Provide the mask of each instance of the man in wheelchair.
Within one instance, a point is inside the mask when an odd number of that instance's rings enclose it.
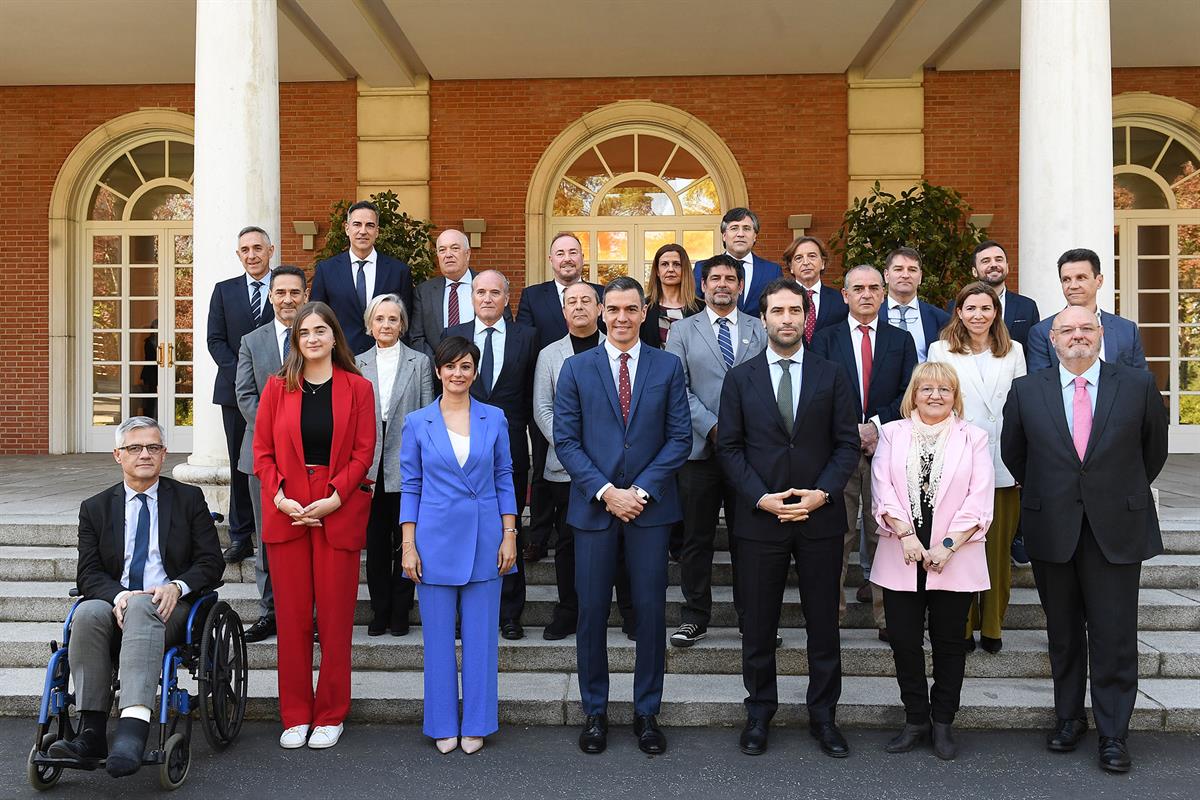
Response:
[[[191,602],[202,589],[217,586],[225,569],[215,526],[200,489],[160,476],[166,452],[161,425],[152,418],[134,415],[117,427],[114,457],[124,473],[122,482],[84,501],[80,507],[77,585],[83,599],[73,617],[68,652],[82,727],[76,739],[55,741],[47,755],[79,762],[107,758],[106,769],[114,778],[134,774],[142,765],[165,649],[184,640]],[[120,717],[110,750],[107,741],[107,723],[112,703],[114,654],[117,660],[120,694]]]

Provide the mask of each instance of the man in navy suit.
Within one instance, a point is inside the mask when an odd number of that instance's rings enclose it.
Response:
[[[810,346],[816,333],[845,320],[849,312],[840,290],[822,284],[822,278],[828,259],[828,253],[822,241],[812,236],[802,236],[795,239],[784,252],[784,263],[791,275],[801,286],[807,294],[810,303],[805,321],[804,332],[804,346]]]
[[[1097,294],[1104,281],[1098,254],[1090,249],[1078,248],[1066,251],[1058,260],[1058,271],[1063,292],[1067,305],[1083,307],[1098,315],[1103,332],[1099,358],[1104,362],[1143,369],[1149,369],[1137,325],[1119,316],[1098,309]],[[1027,368],[1029,373],[1059,365],[1059,359],[1051,343],[1050,335],[1056,314],[1041,321],[1030,331],[1026,352]]]
[[[272,307],[268,301],[271,259],[274,248],[266,231],[256,226],[247,226],[239,232],[236,253],[244,268],[244,274],[216,283],[210,302],[207,332],[208,351],[218,367],[212,401],[221,407],[231,473],[229,512],[230,547],[224,551],[226,562],[237,563],[253,555],[254,516],[247,476],[236,468],[247,424],[238,408],[235,390],[235,375],[242,336],[274,319]]]
[[[976,247],[973,255],[975,276],[981,281],[991,286],[1000,298],[1002,317],[1011,338],[1026,348],[1030,329],[1040,321],[1040,312],[1034,299],[1006,289],[1006,282],[1010,269],[1005,249],[995,240],[985,240]],[[953,299],[947,309],[950,314],[954,313]]]
[[[941,309],[918,299],[917,294],[922,278],[921,257],[917,250],[903,245],[891,251],[885,261],[884,277],[888,293],[885,314],[880,313],[883,321],[908,332],[913,337],[919,364],[925,361],[929,345],[938,339],[941,330],[949,320],[949,315]]]
[[[765,286],[782,275],[782,268],[778,264],[759,257],[752,252],[760,230],[760,224],[757,215],[748,208],[738,207],[730,210],[722,218],[720,228],[726,254],[743,263],[745,278],[744,288],[738,302],[739,311],[753,316],[758,313],[760,295]],[[697,261],[694,267],[697,296],[703,298],[703,279],[702,275],[703,261]]]
[[[677,356],[641,344],[639,333],[647,311],[643,287],[632,277],[619,277],[606,286],[602,305],[609,336],[601,346],[567,359],[560,373],[554,409],[554,443],[558,457],[571,478],[567,523],[575,530],[576,586],[578,596],[577,661],[581,697],[586,720],[578,744],[584,753],[601,753],[607,745],[609,679],[607,652],[607,624],[618,561],[618,539],[625,533],[625,557],[636,614],[636,656],[634,676],[634,732],[643,753],[665,753],[667,742],[655,719],[661,705],[666,645],[664,634],[668,544],[671,526],[682,518],[675,477],[691,450],[691,423],[682,365]]]
[[[317,263],[311,287],[311,300],[325,302],[333,309],[355,355],[360,354],[374,346],[374,341],[365,328],[364,317],[367,303],[378,294],[396,293],[404,302],[407,309],[413,309],[413,287],[410,267],[402,261],[376,252],[374,245],[379,233],[379,209],[370,201],[361,201],[352,205],[347,212],[345,230],[350,242],[350,250]]]
[[[529,455],[527,435],[532,409],[533,374],[536,363],[535,332],[530,328],[505,320],[502,315],[509,302],[509,281],[496,270],[484,270],[472,280],[472,304],[474,319],[446,329],[442,337],[461,336],[477,344],[481,354],[477,378],[471,388],[471,395],[481,402],[501,408],[507,420],[517,508],[517,554],[516,571],[504,576],[500,604],[500,631],[504,639],[515,640],[525,637],[520,618],[524,608],[526,582],[522,550],[521,513],[524,509],[529,471]]]

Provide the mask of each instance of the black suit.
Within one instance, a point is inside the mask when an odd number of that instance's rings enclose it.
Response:
[[[325,302],[332,308],[354,354],[361,354],[376,344],[364,327],[365,306],[359,299],[356,287],[356,265],[352,264],[351,254],[347,251],[317,263],[311,287],[310,300]],[[404,302],[406,309],[413,308],[413,287],[410,267],[406,263],[376,251],[374,286],[368,288],[367,304],[375,296],[390,293],[398,295]]]
[[[740,592],[745,609],[743,648],[743,680],[748,693],[746,710],[751,717],[769,721],[778,707],[775,642],[790,558],[795,557],[808,635],[809,680],[807,700],[811,722],[833,722],[841,684],[840,638],[838,629],[839,567],[846,521],[842,492],[860,454],[853,389],[836,365],[804,351],[794,429],[787,431],[779,412],[766,352],[731,369],[724,380],[718,418],[718,453],[725,473],[738,491],[738,543]],[[819,508],[803,523],[784,523],[756,506],[761,496],[791,488],[824,490],[833,502]]]
[[[872,368],[865,413],[863,413],[862,391],[858,377],[856,352],[848,321],[822,330],[814,336],[810,352],[839,365],[854,391],[859,412],[859,422],[865,422],[873,416],[879,415],[881,424],[899,419],[899,410],[902,398],[917,362],[915,345],[911,336],[901,330],[882,323],[877,324],[872,357]]]
[[[503,353],[495,352],[493,357],[502,364],[500,373],[490,392],[484,389],[484,381],[477,379],[470,390],[471,396],[484,403],[500,408],[504,413],[508,424],[510,447],[513,465],[513,478],[517,504],[517,521],[518,535],[516,571],[504,577],[499,620],[519,622],[524,607],[526,579],[523,555],[524,541],[521,519],[526,500],[530,465],[527,432],[532,411],[532,392],[534,368],[536,364],[535,333],[532,329],[514,322],[506,322]],[[476,320],[446,329],[442,337],[459,336],[474,342]]]
[[[446,325],[444,306],[446,294],[447,278],[439,274],[423,282],[416,287],[413,294],[413,306],[409,309],[410,321],[408,338],[412,348],[427,353],[432,360],[436,348],[441,341]],[[469,270],[462,276],[461,281],[470,285],[475,273]],[[472,312],[469,298],[464,305],[460,302],[460,311],[464,317],[467,312]],[[506,305],[503,310],[503,318],[507,321],[513,321],[511,309]]]
[[[1091,662],[1093,711],[1100,736],[1125,738],[1137,691],[1137,617],[1141,562],[1164,551],[1150,486],[1167,460],[1168,417],[1152,375],[1143,370],[1101,362],[1092,426],[1083,459],[1078,457],[1068,425],[1058,366],[1015,379],[1005,406],[1001,445],[1002,458],[1022,488],[1022,529],[1047,621],[1057,716],[1061,719],[1083,719],[1089,658]]]

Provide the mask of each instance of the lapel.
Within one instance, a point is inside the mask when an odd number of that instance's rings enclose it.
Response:
[[[888,340],[892,338],[889,331],[885,333],[881,322],[877,322],[876,328],[875,345],[872,352],[872,361],[871,380],[868,385],[868,400],[872,393],[882,371],[875,367],[883,361],[887,361],[889,346]],[[857,363],[854,358],[852,338],[848,336],[851,341],[850,353],[851,363],[855,371],[853,374],[857,375]],[[899,330],[903,335],[910,335]]]
[[[288,391],[284,388],[281,401],[282,407],[281,412],[293,427],[294,434],[288,437],[293,449],[297,464],[301,465],[305,463],[302,438],[300,434],[300,424],[302,408],[303,385],[295,391]],[[337,425],[336,416],[337,412],[335,408],[335,430]],[[331,447],[331,462],[333,452]]]
[[[735,366],[748,360],[761,351],[760,330],[751,324],[753,317],[739,311],[739,320],[736,334],[740,339],[734,363]]]
[[[948,362],[955,370],[963,386],[963,394],[971,393],[980,400],[991,411],[994,400],[992,396],[995,383],[997,370],[984,368],[986,375],[981,372],[979,359],[969,354],[951,353],[947,351],[945,356]]]
[[[861,422],[863,405],[866,401],[862,396],[862,389],[861,382],[857,377],[857,362],[853,349],[853,339],[847,323],[840,326],[835,340],[840,351],[840,357],[845,367],[849,370],[848,374],[854,387],[855,394],[858,399],[858,416]],[[882,325],[877,324],[876,335],[876,349],[878,350],[883,339],[882,330]]]
[[[331,473],[336,469],[334,465],[342,464],[346,461],[342,453],[343,447],[349,444],[346,434],[347,422],[350,418],[351,413],[352,395],[348,374],[336,366],[333,369],[331,392],[332,390],[333,430],[330,451],[330,467]]]
[[[173,497],[173,486],[168,482],[160,478],[157,495],[158,513],[158,541],[159,555],[165,571],[167,561],[167,548],[169,541],[169,536]]]
[[[816,379],[819,366],[812,358],[803,358],[801,366],[801,381],[800,394],[795,412],[793,429],[790,433],[790,437],[793,441],[803,427],[801,422],[816,390]]]
[[[446,298],[445,291],[448,281],[444,276],[439,275],[429,281],[429,287],[426,291],[428,295],[425,304],[436,309],[434,318],[439,333],[447,327],[444,304]],[[460,322],[461,320],[461,307],[460,309]]]
[[[1090,459],[1114,405],[1120,386],[1119,372],[1106,362],[1101,362],[1101,368],[1093,423],[1083,461],[1085,464]]]
[[[356,357],[356,364],[364,377],[374,385],[378,385],[379,379],[377,356],[377,345],[373,347]],[[375,400],[376,421],[382,420],[380,400],[380,392],[373,392]]]
[[[724,361],[716,337],[716,330],[711,325],[707,309],[703,309],[694,316],[697,321],[692,323],[700,337],[709,347],[716,362],[723,371],[727,371],[724,366]],[[739,329],[737,336],[741,334]]]
[[[962,429],[966,422],[956,419],[951,423],[952,427],[947,440],[945,453],[943,458],[942,475],[934,502],[934,508],[939,507],[951,481],[947,479],[951,477],[958,471],[958,465],[964,454],[966,436]],[[904,452],[907,453],[907,447]]]
[[[471,452],[464,466],[459,465],[449,438],[449,433],[444,421],[440,408],[440,402],[436,401],[427,409],[426,424],[426,436],[432,447],[439,455],[450,470],[458,475],[466,487],[470,488],[471,484],[467,477],[465,467],[471,465],[477,457],[476,449],[483,444],[476,445],[477,440],[482,441],[482,436],[471,435]],[[471,409],[471,418],[475,419],[478,405],[472,398]]]
[[[1043,396],[1052,425],[1075,460],[1079,461],[1067,422],[1062,397],[1062,387],[1059,382],[1059,371],[1056,364],[1053,369],[1044,371],[1041,385]]]
[[[1017,316],[1017,305],[1019,304],[1018,295],[1010,291],[1006,290],[1003,305],[1004,307],[1003,320],[1007,326],[1011,327]]]
[[[593,350],[593,364],[599,376],[601,385],[604,389],[605,393],[609,400],[616,419],[622,420],[617,389],[610,368],[607,348],[602,345]]]
[[[788,431],[779,412],[771,379],[770,369],[764,352],[751,362],[751,371],[750,382],[754,385],[768,409],[768,413],[783,434],[790,441],[793,431]]]
[[[936,328],[936,322],[933,318],[933,314],[932,307],[918,299],[917,304],[919,315],[919,319],[924,335],[926,351],[933,342],[938,340],[938,331]]]
[[[1118,331],[1116,325],[1110,324],[1112,315],[1106,312],[1100,311],[1100,321],[1104,331],[1103,339],[1104,343],[1104,350],[1107,362],[1111,364],[1119,363],[1120,359],[1120,343],[1118,339]]]
[[[273,321],[259,329],[264,332],[258,335],[262,337],[263,363],[267,368],[267,374],[273,374],[279,371],[282,365],[279,352],[278,341],[275,337],[277,332],[275,324]]]
[[[402,347],[400,360],[398,365],[391,393],[388,412],[388,419],[396,419],[396,410],[400,402],[404,387],[408,384],[417,368],[415,354],[411,349],[398,342],[395,346]]]
[[[505,321],[504,344],[499,353],[493,353],[501,359],[501,369],[491,390],[486,396],[490,397],[512,371],[512,361],[517,351],[515,339],[516,334],[513,325]]]
[[[125,544],[125,515],[124,511],[125,493],[124,483],[120,483],[112,490],[109,509],[111,524],[109,530],[109,535],[112,539],[112,550],[117,554],[119,571],[116,578],[120,579],[120,571],[123,567]]]
[[[489,418],[482,405],[472,398],[470,412],[471,425],[468,457],[462,469],[469,488],[471,484],[467,476],[472,468],[480,461],[484,453],[485,444],[491,441],[490,432]]]
[[[651,375],[650,364],[654,357],[651,353],[657,355],[660,351],[640,343],[639,348],[639,368],[633,382],[629,418],[631,423],[637,412],[640,399],[644,392],[645,385]]]
[[[231,286],[233,298],[226,297],[227,303],[234,313],[233,319],[248,319],[252,330],[257,320],[252,311],[249,300],[249,290],[246,280],[246,273],[244,273],[234,280]],[[262,291],[263,300],[267,301],[267,287],[264,283]],[[270,308],[270,304],[266,301],[265,305]]]

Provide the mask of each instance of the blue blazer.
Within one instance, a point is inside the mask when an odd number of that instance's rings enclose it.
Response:
[[[1103,337],[1105,362],[1143,369],[1148,367],[1138,329],[1135,323],[1116,315],[1101,310],[1101,321],[1104,331]],[[1059,359],[1049,339],[1050,331],[1057,313],[1035,325],[1030,332],[1026,349],[1027,373],[1033,373],[1046,368],[1059,366]]]
[[[867,411],[863,414],[863,402],[852,336],[847,322],[814,334],[810,352],[840,366],[845,377],[854,390],[858,422],[863,423],[878,414],[881,424],[899,419],[901,401],[918,361],[913,337],[902,330],[883,324],[877,325],[872,361],[871,380],[868,388]]]
[[[615,519],[595,495],[609,481],[620,489],[636,485],[652,497],[632,526],[649,527],[673,524],[682,518],[675,476],[691,452],[691,423],[682,365],[677,355],[640,344],[639,362],[634,380],[628,426],[622,421],[619,400],[606,349],[603,345],[566,359],[558,378],[554,407],[554,447],[571,480],[567,523],[577,530],[606,530]]]
[[[416,523],[415,543],[422,563],[422,581],[430,584],[456,586],[499,578],[496,561],[503,534],[501,514],[517,514],[507,424],[502,411],[471,398],[470,454],[464,466],[458,465],[440,409],[439,398],[427,406],[406,415],[401,438],[400,468],[402,477],[400,521]]]
[[[1033,299],[1010,290],[1006,290],[1003,302],[1004,312],[1003,319],[1011,338],[1021,344],[1023,349],[1027,350],[1027,343],[1030,331],[1040,320],[1040,313],[1036,303]],[[953,299],[946,309],[949,314],[954,315],[955,305]]]
[[[948,323],[950,318],[947,312],[933,305],[918,299],[918,306],[927,349],[933,343],[939,339],[941,330]],[[885,299],[881,305],[878,317],[879,321],[879,327],[890,325],[888,310],[888,300],[885,294]]]
[[[273,308],[267,300],[269,275],[264,276],[262,316],[257,326],[252,318],[245,272],[235,277],[218,282],[214,287],[209,309],[207,332],[207,345],[209,353],[218,366],[212,402],[219,405],[237,407],[235,380],[239,349],[242,337],[256,328],[273,320]]]
[[[750,285],[744,293],[744,301],[739,297],[739,311],[746,313],[757,318],[761,316],[759,307],[761,294],[766,285],[776,279],[781,277],[783,273],[780,265],[762,258],[752,253],[754,268]],[[697,296],[703,298],[702,282],[702,270],[704,261],[698,261],[694,266],[694,272]]]
[[[366,309],[359,301],[349,251],[318,262],[312,282],[310,300],[325,302],[332,308],[348,340],[351,349],[356,356],[368,350],[376,344],[364,327],[363,319]],[[411,314],[413,307],[413,288],[410,268],[406,263],[376,251],[377,257],[373,296],[395,292],[404,302],[406,308]]]
[[[849,313],[848,307],[843,298],[840,290],[822,284],[820,291],[820,297],[816,322],[814,329],[814,339],[818,332],[824,329],[846,321]],[[805,343],[811,344],[811,340]]]
[[[566,336],[568,330],[555,282],[552,280],[525,287],[521,294],[515,321],[521,325],[536,329],[536,345],[535,356],[548,345]],[[603,286],[588,282],[596,290],[598,299],[603,297]],[[602,331],[606,329],[601,319],[599,326]]]

